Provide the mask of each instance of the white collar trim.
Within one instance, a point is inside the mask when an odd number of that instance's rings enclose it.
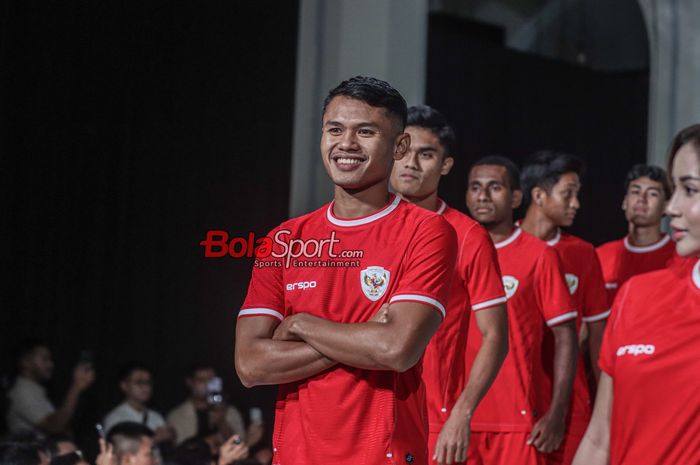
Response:
[[[557,233],[555,237],[547,242],[548,245],[550,246],[554,246],[560,241],[561,237],[561,230],[559,229],[557,229]]]
[[[347,227],[364,225],[385,217],[395,210],[401,200],[399,196],[395,196],[392,202],[387,206],[372,214],[371,215],[355,219],[341,219],[334,216],[332,212],[334,202],[331,202],[327,210],[327,218],[333,225]]]
[[[437,211],[436,212],[437,214],[442,215],[444,212],[447,206],[446,201],[445,203],[442,199],[438,199],[440,203]]]
[[[623,240],[625,248],[629,251],[635,253],[646,253],[658,250],[665,246],[672,238],[667,234],[661,240],[654,244],[647,246],[636,246],[632,245],[629,241],[629,236],[625,236],[624,240]]]
[[[699,290],[700,288],[700,259],[699,259],[694,266],[692,272],[692,278],[695,285]]]
[[[514,232],[511,235],[511,236],[504,240],[494,244],[494,248],[498,249],[502,248],[510,244],[516,240],[522,232],[522,228],[516,228]]]

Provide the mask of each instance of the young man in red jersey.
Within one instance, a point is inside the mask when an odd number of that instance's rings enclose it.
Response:
[[[526,215],[522,222],[522,229],[544,241],[557,250],[562,261],[567,282],[578,312],[577,329],[585,322],[588,330],[588,351],[596,378],[599,376],[598,355],[606,320],[610,312],[600,265],[593,245],[575,236],[562,232],[560,228],[571,226],[580,205],[578,198],[584,167],[583,161],[569,154],[544,151],[532,155],[522,169],[521,179]],[[570,465],[591,416],[590,396],[583,359],[579,357],[571,404],[563,444],[548,456],[548,462],[553,465]],[[551,350],[544,353],[551,358]]]
[[[248,293],[239,315],[236,332],[236,369],[244,385],[279,384],[273,440],[275,464],[427,464],[427,420],[425,414],[425,388],[421,378],[420,359],[429,341],[443,319],[457,252],[456,234],[447,222],[439,215],[403,201],[387,191],[393,160],[403,158],[410,145],[410,136],[404,133],[407,109],[403,97],[387,83],[373,78],[357,77],[345,81],[330,92],[323,105],[321,156],[326,169],[335,186],[334,201],[314,212],[282,223],[270,233],[275,257],[284,256],[281,267],[259,258],[253,271]]]
[[[558,447],[563,437],[566,413],[569,406],[578,348],[574,322],[577,315],[565,281],[560,260],[554,249],[514,225],[513,212],[520,204],[522,198],[518,170],[512,161],[497,155],[480,159],[470,170],[466,202],[471,215],[486,228],[495,244],[508,302],[509,352],[497,377],[474,414],[467,463],[474,465],[546,464],[546,454]],[[543,367],[542,352],[546,333],[552,333],[555,340],[553,367]],[[480,334],[470,328],[468,340],[468,363],[479,349]],[[554,374],[553,380],[547,375],[545,368]]]
[[[495,249],[487,232],[473,219],[448,206],[438,195],[438,188],[441,177],[448,174],[453,166],[456,136],[442,114],[428,106],[409,107],[406,131],[411,137],[411,144],[408,152],[402,159],[395,162],[391,178],[391,186],[402,198],[443,216],[454,228],[458,237],[458,257],[446,318],[426,349],[423,362],[423,378],[426,385],[429,425],[429,452],[433,462],[450,464],[465,462],[470,431],[470,420],[477,405],[492,383],[506,355],[508,342],[505,297]],[[470,316],[473,311],[482,341],[467,382],[466,375],[466,345]]]
[[[619,288],[632,276],[664,268],[669,260],[675,256],[675,246],[670,237],[661,231],[661,223],[667,202],[671,195],[670,187],[666,171],[654,165],[637,164],[627,173],[625,185],[625,195],[622,205],[628,225],[628,234],[624,238],[603,244],[596,249],[602,268],[605,285],[611,306]]]

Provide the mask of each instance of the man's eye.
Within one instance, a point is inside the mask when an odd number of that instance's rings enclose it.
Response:
[[[429,159],[433,158],[433,154],[430,152],[423,152],[419,154],[420,157],[425,159]]]
[[[374,134],[374,131],[367,129],[360,129],[358,132],[358,134],[365,136],[370,136]]]
[[[342,133],[341,129],[336,127],[331,127],[333,128],[329,128],[328,131],[331,134],[336,135]]]

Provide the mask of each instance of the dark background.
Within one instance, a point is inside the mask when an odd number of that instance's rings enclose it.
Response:
[[[0,7],[0,203],[2,214],[0,233],[0,333],[2,373],[12,369],[12,348],[27,335],[45,339],[53,349],[56,367],[50,393],[59,402],[70,379],[71,370],[84,348],[95,352],[98,381],[84,397],[76,421],[80,439],[91,440],[93,422],[120,401],[116,375],[119,365],[136,358],[152,366],[156,380],[154,407],[165,413],[185,396],[183,379],[191,362],[207,360],[219,370],[233,398],[244,414],[250,406],[263,406],[271,422],[274,387],[243,389],[235,376],[232,359],[235,315],[245,294],[251,266],[250,260],[205,259],[200,243],[210,228],[236,235],[265,232],[287,217],[293,116],[298,2],[199,2],[191,5],[172,2],[84,2],[77,1],[9,2]],[[546,147],[570,150],[589,160],[590,172],[585,181],[584,205],[575,230],[596,243],[623,234],[621,178],[632,162],[645,159],[648,72],[609,74],[504,50],[500,30],[433,15],[430,21],[427,102],[442,110],[456,127],[463,156],[443,184],[443,197],[462,211],[467,162],[488,153],[502,153],[520,161],[532,150]]]
[[[4,372],[11,367],[11,349],[19,339],[31,335],[46,339],[53,350],[56,366],[52,392],[60,401],[82,348],[94,350],[98,380],[80,405],[79,430],[90,431],[95,419],[121,400],[116,378],[119,365],[136,358],[152,366],[156,380],[154,406],[164,413],[186,396],[183,379],[190,364],[200,359],[215,365],[244,415],[251,405],[272,406],[274,388],[243,389],[232,370],[235,316],[245,294],[252,264],[251,260],[205,259],[200,243],[211,228],[245,236],[249,230],[262,234],[287,217],[296,59],[297,2],[103,2],[59,1],[36,3],[14,2],[2,8],[2,114],[2,295],[0,323]]]
[[[544,149],[559,150],[576,154],[587,162],[588,170],[583,180],[580,209],[571,231],[596,244],[619,238],[626,233],[626,223],[621,209],[625,175],[632,165],[645,162],[647,141],[648,71],[606,72],[517,52],[503,47],[503,34],[501,29],[434,13],[429,21],[428,59],[426,103],[442,111],[455,128],[458,138],[458,157],[451,174],[441,181],[441,195],[452,206],[466,212],[464,197],[467,184],[467,170],[471,162],[486,155],[499,154],[511,158],[520,166],[533,151]]]

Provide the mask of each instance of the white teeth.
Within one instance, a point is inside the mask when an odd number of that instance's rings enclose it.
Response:
[[[349,158],[338,158],[337,160],[336,158],[336,163],[340,164],[351,165],[356,165],[361,163],[361,160],[357,159]]]

